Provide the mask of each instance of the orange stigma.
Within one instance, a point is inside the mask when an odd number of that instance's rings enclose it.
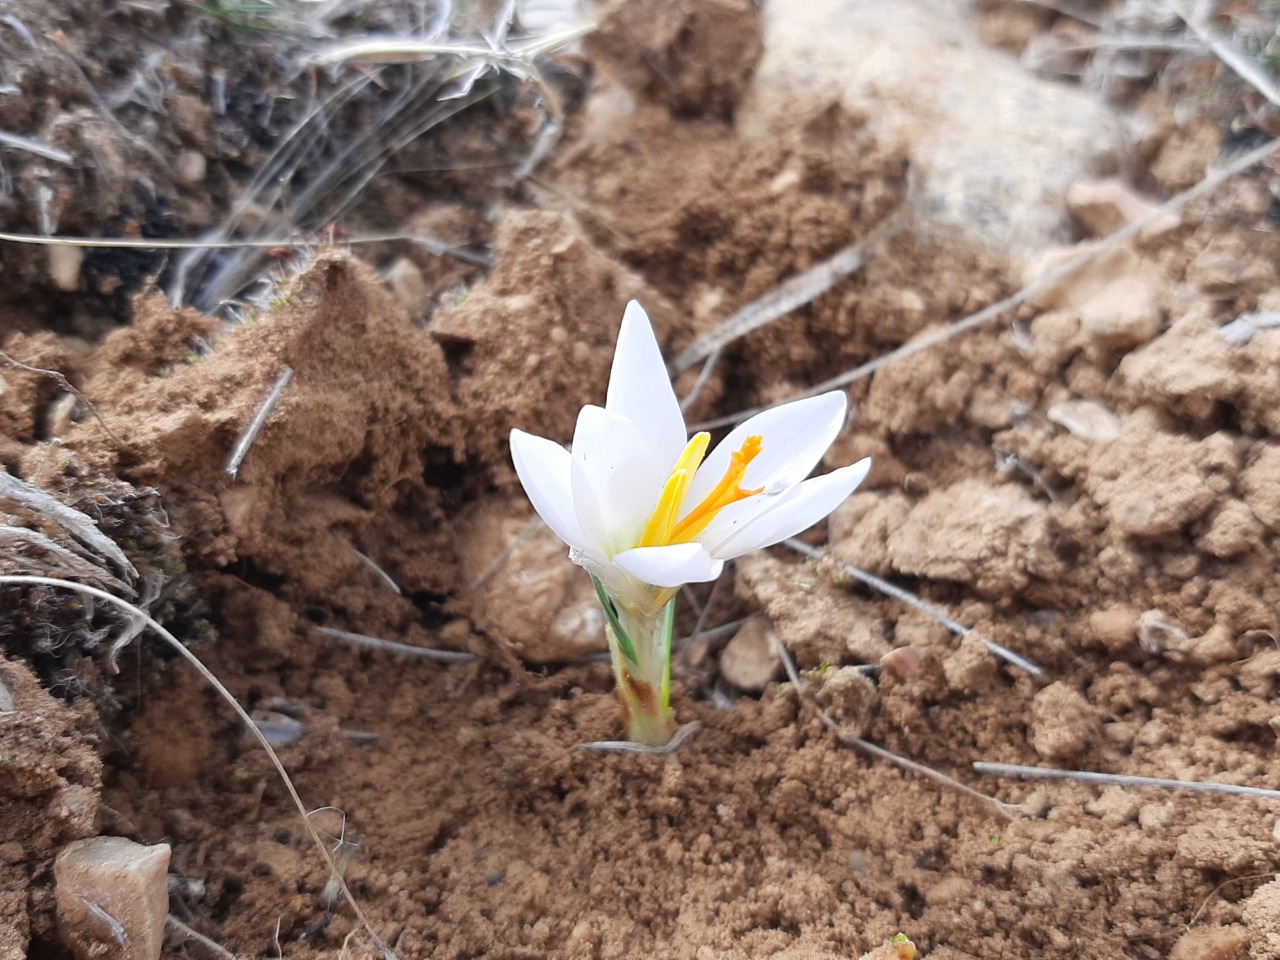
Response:
[[[762,492],[764,488],[744,489],[741,484],[748,466],[761,451],[763,444],[761,436],[748,436],[737,451],[733,452],[725,474],[703,500],[677,521],[692,479],[706,452],[710,438],[708,433],[699,433],[691,439],[678,459],[663,490],[658,503],[646,524],[638,546],[661,546],[692,542],[725,506]]]

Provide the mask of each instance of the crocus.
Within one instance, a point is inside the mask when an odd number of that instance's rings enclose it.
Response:
[[[623,315],[604,408],[588,405],[579,414],[570,451],[552,441],[513,429],[510,440],[515,469],[536,511],[593,578],[608,620],[607,630],[630,739],[657,745],[666,743],[674,729],[669,706],[671,626],[675,591],[685,583],[715,580],[727,560],[791,537],[825,517],[859,485],[871,467],[868,459],[806,480],[843,426],[848,400],[838,391],[778,406],[744,421],[711,450],[709,433],[689,436],[654,334],[644,310],[633,300]]]

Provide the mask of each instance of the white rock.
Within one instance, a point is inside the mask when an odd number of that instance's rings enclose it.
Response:
[[[468,581],[484,580],[468,597],[471,622],[526,662],[536,664],[576,660],[607,649],[604,617],[588,575],[568,560],[568,549],[544,524],[486,508],[462,523],[462,567]],[[498,566],[489,570],[496,558]]]
[[[775,629],[769,619],[761,614],[755,614],[747,619],[722,652],[720,660],[720,674],[728,682],[742,690],[756,692],[760,691],[779,676],[781,668],[781,660],[772,641]]]
[[[67,292],[74,292],[78,289],[81,266],[85,255],[83,248],[75,246],[61,244],[48,247],[48,265],[50,278],[58,289]]]
[[[849,105],[866,113],[877,133],[906,142],[922,189],[916,202],[931,230],[970,239],[1016,258],[1066,237],[1070,229],[1061,199],[1070,185],[1122,154],[1124,139],[1120,122],[1107,108],[1084,92],[1034,77],[1010,56],[983,44],[957,10],[959,5],[943,0],[770,0],[764,4],[764,53],[737,117],[738,129],[746,136],[768,136],[772,123],[794,117],[796,105],[838,95]]]
[[[1118,438],[1121,433],[1121,421],[1115,413],[1097,401],[1073,399],[1054,404],[1047,409],[1046,416],[1052,422],[1063,427],[1073,434],[1089,440],[1106,441]]]
[[[175,161],[174,168],[175,179],[181,184],[187,186],[195,186],[203,183],[207,172],[207,159],[202,152],[194,150],[185,150],[180,153]]]
[[[121,837],[99,837],[71,842],[59,852],[54,865],[57,916],[61,938],[78,960],[100,960],[106,956],[123,960],[156,960],[160,956],[168,910],[167,873],[171,852],[168,844],[145,846]]]

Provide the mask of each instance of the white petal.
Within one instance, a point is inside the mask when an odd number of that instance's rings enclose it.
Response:
[[[662,464],[652,450],[643,432],[631,421],[599,407],[587,406],[580,412],[573,441],[571,480],[576,515],[588,543],[607,557],[632,547],[639,541],[645,523],[656,505],[667,477],[670,464]]]
[[[723,570],[723,561],[713,557],[697,542],[667,546],[634,548],[614,556],[614,563],[628,574],[645,583],[664,588],[675,588],[691,582],[703,582],[716,579]]]
[[[748,522],[722,542],[715,544],[708,542],[708,548],[714,556],[727,559],[769,546],[803,531],[825,517],[844,501],[865,478],[871,466],[869,458],[827,474],[804,481],[780,498],[775,506]]]
[[[571,547],[583,548],[584,537],[574,509],[571,482],[571,458],[568,451],[552,441],[513,429],[510,438],[511,453],[519,479],[536,511],[556,535]]]
[[[843,427],[848,401],[843,391],[833,391],[819,396],[781,405],[756,415],[734,429],[710,454],[695,476],[685,502],[690,509],[697,505],[721,480],[729,466],[732,454],[740,449],[747,436],[762,436],[762,449],[748,467],[742,484],[743,488],[790,486],[799,482],[811,472]]]
[[[632,421],[644,434],[663,470],[669,471],[680,453],[687,439],[685,423],[654,333],[646,314],[637,302],[631,300],[624,313],[612,366],[605,408],[611,413]]]

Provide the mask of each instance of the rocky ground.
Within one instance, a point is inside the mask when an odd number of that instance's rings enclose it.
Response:
[[[33,142],[3,149],[5,231],[149,238],[309,233],[306,249],[227,254],[5,245],[0,462],[27,485],[6,486],[2,571],[69,577],[138,601],[190,647],[270,734],[374,930],[401,957],[850,957],[903,932],[929,957],[1280,957],[1279,809],[1273,800],[980,778],[977,760],[1275,787],[1280,598],[1280,289],[1274,156],[1167,216],[1155,208],[1276,134],[1275,110],[1164,12],[1139,4],[1084,4],[1074,17],[1026,2],[749,4],[738,0],[631,0],[582,43],[537,60],[546,88],[510,75],[460,87],[456,65],[289,69],[317,40],[296,24],[232,18],[229,6],[121,4],[88,12],[30,3],[0,19],[6,58],[0,126]],[[101,836],[169,846],[169,914],[239,956],[377,956],[262,753],[203,679],[152,636],[113,649],[130,618],[60,591],[27,586],[0,593],[0,956],[86,956],[116,935],[83,911],[67,947],[56,931],[54,858],[74,841]],[[672,756],[597,755],[577,747],[621,732],[591,584],[532,517],[506,453],[513,426],[567,441],[580,405],[601,400],[622,305],[640,299],[672,358],[758,297],[869,237],[866,265],[788,315],[727,344],[687,413],[702,422],[789,398],[1038,282],[1036,292],[987,323],[848,384],[854,413],[826,465],[875,458],[867,484],[806,540],[831,549],[822,563],[781,548],[739,561],[718,587],[692,590],[680,606],[674,704],[700,731]],[[1012,813],[856,750],[856,735],[1012,805]],[[965,636],[849,577],[840,562],[883,576],[946,612]],[[1212,27],[1265,53],[1267,8],[1235,3]],[[476,655],[445,664],[351,644],[333,630]],[[232,476],[227,459],[286,368],[293,375]],[[785,683],[769,635],[793,651],[815,701]],[[563,132],[530,174],[526,160],[556,123],[544,91],[556,91]],[[171,932],[165,955],[216,956],[211,946]],[[987,640],[1038,664],[1040,677],[997,658]],[[1093,250],[1089,264],[1054,281],[1057,266]],[[700,360],[676,379],[682,396],[695,389]],[[352,243],[383,230],[419,240]],[[1106,238],[1149,217],[1128,243]]]

